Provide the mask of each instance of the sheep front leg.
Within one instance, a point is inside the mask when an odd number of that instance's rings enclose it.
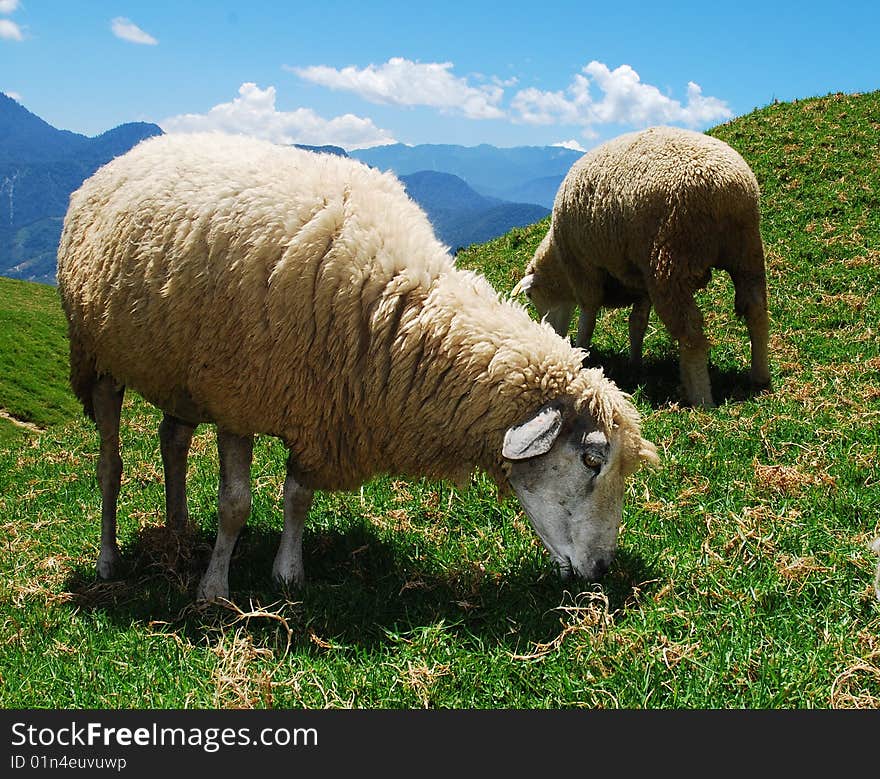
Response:
[[[304,524],[313,499],[313,491],[299,484],[293,476],[292,462],[289,457],[284,487],[284,527],[272,570],[273,578],[280,584],[287,587],[303,585],[305,576],[302,555],[302,540]]]
[[[582,307],[579,315],[577,336],[575,344],[577,347],[585,350],[589,348],[595,328],[598,308],[594,308],[586,309]]]
[[[117,531],[116,516],[122,469],[119,436],[120,417],[124,391],[111,377],[103,376],[95,383],[92,393],[94,416],[100,439],[100,450],[97,471],[102,499],[101,528],[101,545],[96,567],[99,578],[110,579],[119,574],[121,558],[117,542]]]
[[[230,560],[239,534],[247,519],[251,506],[250,472],[253,448],[253,436],[240,436],[218,429],[217,435],[220,464],[220,480],[218,500],[218,532],[210,563],[197,591],[199,600],[213,601],[229,598],[228,577]]]
[[[568,337],[569,326],[574,307],[572,304],[563,303],[558,305],[552,306],[543,317],[542,320],[550,324],[558,335],[564,338]]]
[[[582,285],[577,291],[578,304],[580,309],[576,346],[585,350],[589,348],[594,332],[598,313],[602,306],[603,298],[603,282],[600,276],[587,276],[588,281],[582,281]]]
[[[165,414],[159,428],[160,445],[164,474],[166,505],[166,527],[176,533],[183,533],[188,523],[188,513],[186,491],[187,458],[195,427],[169,414]]]

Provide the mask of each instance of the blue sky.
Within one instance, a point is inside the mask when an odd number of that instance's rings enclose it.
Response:
[[[772,102],[842,92],[870,91],[880,88],[880,3],[874,2],[685,2],[480,2],[429,4],[414,2],[317,2],[121,0],[0,0],[0,89],[54,126],[93,136],[126,121],[154,121],[166,130],[217,129],[261,135],[279,142],[332,143],[349,149],[389,142],[511,146],[565,144],[586,148],[621,132],[661,122],[704,129]]]

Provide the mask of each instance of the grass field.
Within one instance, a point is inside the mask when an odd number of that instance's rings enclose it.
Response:
[[[55,290],[0,279],[0,408],[43,429],[0,428],[0,518],[4,550],[0,562],[0,707],[39,707],[680,708],[875,708],[880,706],[880,608],[871,589],[876,558],[868,547],[880,528],[880,92],[856,96],[836,95],[767,107],[710,131],[740,150],[760,180],[770,293],[772,389],[755,397],[747,391],[747,331],[732,314],[732,285],[719,273],[700,297],[713,347],[711,372],[718,408],[705,413],[680,406],[675,349],[654,317],[645,340],[646,365],[639,377],[626,370],[626,316],[618,310],[599,317],[592,359],[636,397],[647,436],[661,449],[662,467],[635,475],[628,488],[618,558],[600,584],[561,582],[514,498],[499,503],[487,477],[477,473],[466,491],[441,483],[380,478],[354,493],[319,494],[303,539],[308,585],[285,596],[271,582],[270,569],[280,530],[284,452],[278,442],[260,438],[255,452],[253,514],[235,553],[230,580],[234,608],[194,606],[194,589],[206,563],[216,526],[217,459],[212,430],[199,429],[190,462],[190,513],[197,526],[185,544],[170,545],[163,532],[163,489],[154,409],[129,397],[122,432],[125,467],[118,525],[128,572],[122,581],[95,581],[100,501],[94,474],[98,441],[66,388],[66,337]],[[483,271],[500,292],[510,291],[546,228],[545,222],[462,252],[458,264]]]
[[[38,285],[0,277],[0,444],[17,436],[21,429],[42,428],[71,420],[78,406],[67,385],[67,354],[66,325],[56,288]],[[15,425],[11,419],[25,424]]]

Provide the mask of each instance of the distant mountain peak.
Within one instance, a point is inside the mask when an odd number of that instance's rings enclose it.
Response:
[[[116,135],[124,133],[132,134],[139,133],[145,134],[145,136],[151,136],[165,134],[161,127],[153,123],[143,122],[129,122],[118,125],[94,137],[97,139],[106,137],[112,135]]]
[[[350,155],[342,148],[334,145],[318,145],[294,144],[295,148],[301,149],[318,153],[324,153],[338,156],[347,157]]]
[[[0,164],[11,163],[18,165],[53,162],[68,162],[72,160],[98,160],[101,165],[145,138],[164,133],[158,125],[142,122],[135,122],[122,124],[93,138],[66,130],[59,130],[34,114],[8,95],[0,92]]]
[[[92,138],[65,130],[55,128],[7,95],[0,93],[0,235],[0,274],[20,278],[50,283],[54,281],[57,245],[70,194],[99,167],[146,138],[163,133],[157,125],[143,122],[124,123]]]
[[[84,136],[65,130],[59,130],[29,111],[17,101],[4,93],[0,93],[0,162],[11,160],[17,161],[55,159],[64,156],[79,143],[86,140]]]
[[[433,170],[423,170],[399,177],[411,198],[425,210],[439,239],[453,250],[491,239],[513,228],[531,224],[543,218],[549,211],[544,206],[528,203],[514,203],[479,194],[460,177],[450,173]]]

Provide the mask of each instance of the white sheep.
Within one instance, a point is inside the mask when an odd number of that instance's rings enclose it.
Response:
[[[641,365],[643,339],[652,305],[671,336],[679,342],[681,378],[689,404],[706,407],[714,406],[707,364],[709,345],[693,292],[708,285],[713,267],[726,270],[734,281],[736,313],[746,319],[751,345],[751,382],[758,387],[769,385],[767,300],[764,253],[759,227],[759,187],[754,175],[742,157],[726,143],[701,133],[670,127],[653,127],[643,131],[624,134],[584,154],[571,168],[555,197],[550,228],[512,294],[525,291],[538,311],[561,334],[566,336],[574,305],[581,307],[576,345],[586,349],[591,341],[599,308],[633,306],[629,319],[630,357],[635,368]]]
[[[211,561],[199,587],[199,598],[226,598],[230,555],[252,504],[249,477],[253,434],[276,435],[289,449],[283,499],[284,527],[272,574],[285,585],[303,582],[302,529],[315,489],[353,489],[379,472],[464,481],[477,466],[493,476],[502,493],[511,487],[561,572],[595,578],[605,571],[615,551],[625,480],[644,460],[656,462],[656,447],[641,437],[638,414],[628,397],[598,370],[582,370],[583,354],[547,326],[533,322],[523,306],[502,300],[482,276],[457,269],[420,208],[407,197],[399,180],[355,161],[238,137],[201,134],[164,136],[145,141],[99,170],[71,197],[58,255],[58,283],[69,325],[72,386],[99,430],[101,446],[98,467],[102,499],[101,551],[96,565],[102,578],[116,575],[120,558],[114,529],[121,470],[118,430],[123,391],[128,386],[166,413],[159,430],[166,485],[166,522],[174,529],[186,524],[186,460],[193,429],[202,421],[217,424],[220,459],[219,530]]]

